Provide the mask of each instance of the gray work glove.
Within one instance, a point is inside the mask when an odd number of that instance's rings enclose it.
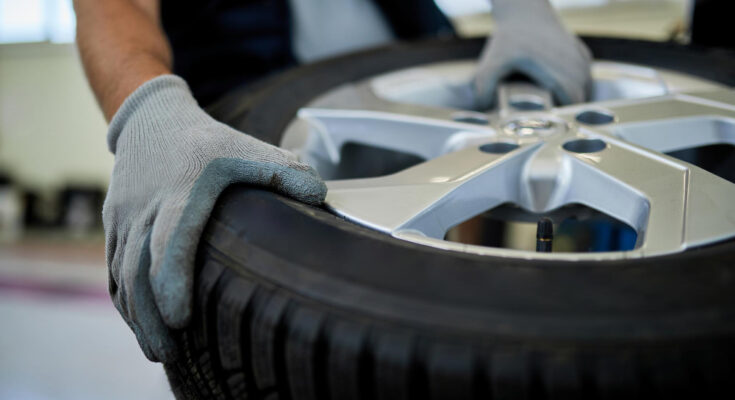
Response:
[[[567,31],[557,17],[548,0],[492,0],[492,13],[495,24],[493,35],[483,50],[473,83],[478,109],[489,109],[496,100],[496,91],[500,82],[512,75],[517,74],[523,75],[551,92],[557,102],[563,105],[585,101],[591,82],[590,66],[591,62],[591,54],[584,44],[574,35]]]
[[[218,195],[230,184],[240,182],[266,187],[306,203],[320,204],[326,195],[326,186],[312,168],[296,161],[292,154],[237,131],[211,118],[200,108],[182,78],[166,74],[146,82],[127,98],[111,122],[108,135],[109,149],[116,154],[113,173],[103,212],[110,280],[110,291],[114,304],[135,334],[146,356],[153,361],[171,362],[176,358],[176,349],[169,333],[169,328],[181,328],[187,325],[192,313],[192,293],[195,251],[201,234]]]

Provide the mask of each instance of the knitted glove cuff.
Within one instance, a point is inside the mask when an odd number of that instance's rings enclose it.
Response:
[[[115,153],[120,135],[128,131],[139,132],[155,131],[160,132],[172,132],[213,121],[199,106],[191,93],[186,82],[178,76],[168,74],[156,77],[146,82],[134,91],[123,103],[113,118],[108,129],[107,140],[110,152]]]

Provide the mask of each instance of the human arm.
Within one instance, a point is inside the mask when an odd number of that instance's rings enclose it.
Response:
[[[200,108],[183,79],[171,74],[171,52],[160,29],[157,3],[151,0],[74,0],[78,16],[79,49],[90,84],[110,124],[107,138],[110,151],[115,154],[115,163],[103,211],[110,294],[114,304],[135,334],[148,359],[172,363],[177,358],[177,347],[169,330],[186,327],[191,317],[195,251],[200,237],[217,197],[228,185],[239,182],[267,188],[309,204],[321,204],[326,194],[326,186],[312,168],[298,162],[292,154],[237,131],[213,119]]]
[[[107,120],[111,119],[124,100],[137,88],[150,79],[165,74],[170,74],[172,69],[172,56],[169,44],[160,26],[160,9],[159,0],[74,0],[74,6],[77,18],[77,43],[87,78]]]

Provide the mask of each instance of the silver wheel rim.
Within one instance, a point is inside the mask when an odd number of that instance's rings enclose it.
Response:
[[[328,181],[327,206],[335,213],[351,221],[405,240],[442,249],[486,255],[532,259],[597,260],[631,258],[669,254],[735,237],[735,184],[695,166],[662,153],[712,144],[735,144],[735,90],[683,74],[627,64],[597,61],[593,66],[594,102],[552,109],[548,91],[523,83],[507,84],[500,89],[497,110],[491,113],[474,113],[469,83],[475,66],[470,60],[432,64],[389,73],[332,90],[302,108],[284,133],[281,146],[296,153],[301,160],[315,167]],[[474,216],[509,202],[535,213],[547,213],[569,204],[582,204],[622,221],[637,231],[638,242],[634,250],[591,253],[544,253],[464,244],[442,240],[450,228]],[[399,151],[421,157],[427,161],[391,175],[364,179],[328,180],[340,162],[340,149],[347,143],[358,143]]]

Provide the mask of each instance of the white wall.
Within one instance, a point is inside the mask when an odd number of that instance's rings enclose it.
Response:
[[[32,43],[0,45],[0,169],[8,173],[24,186],[49,193],[66,184],[98,185],[106,188],[113,162],[113,156],[108,152],[105,140],[106,124],[87,85],[73,44]]]

